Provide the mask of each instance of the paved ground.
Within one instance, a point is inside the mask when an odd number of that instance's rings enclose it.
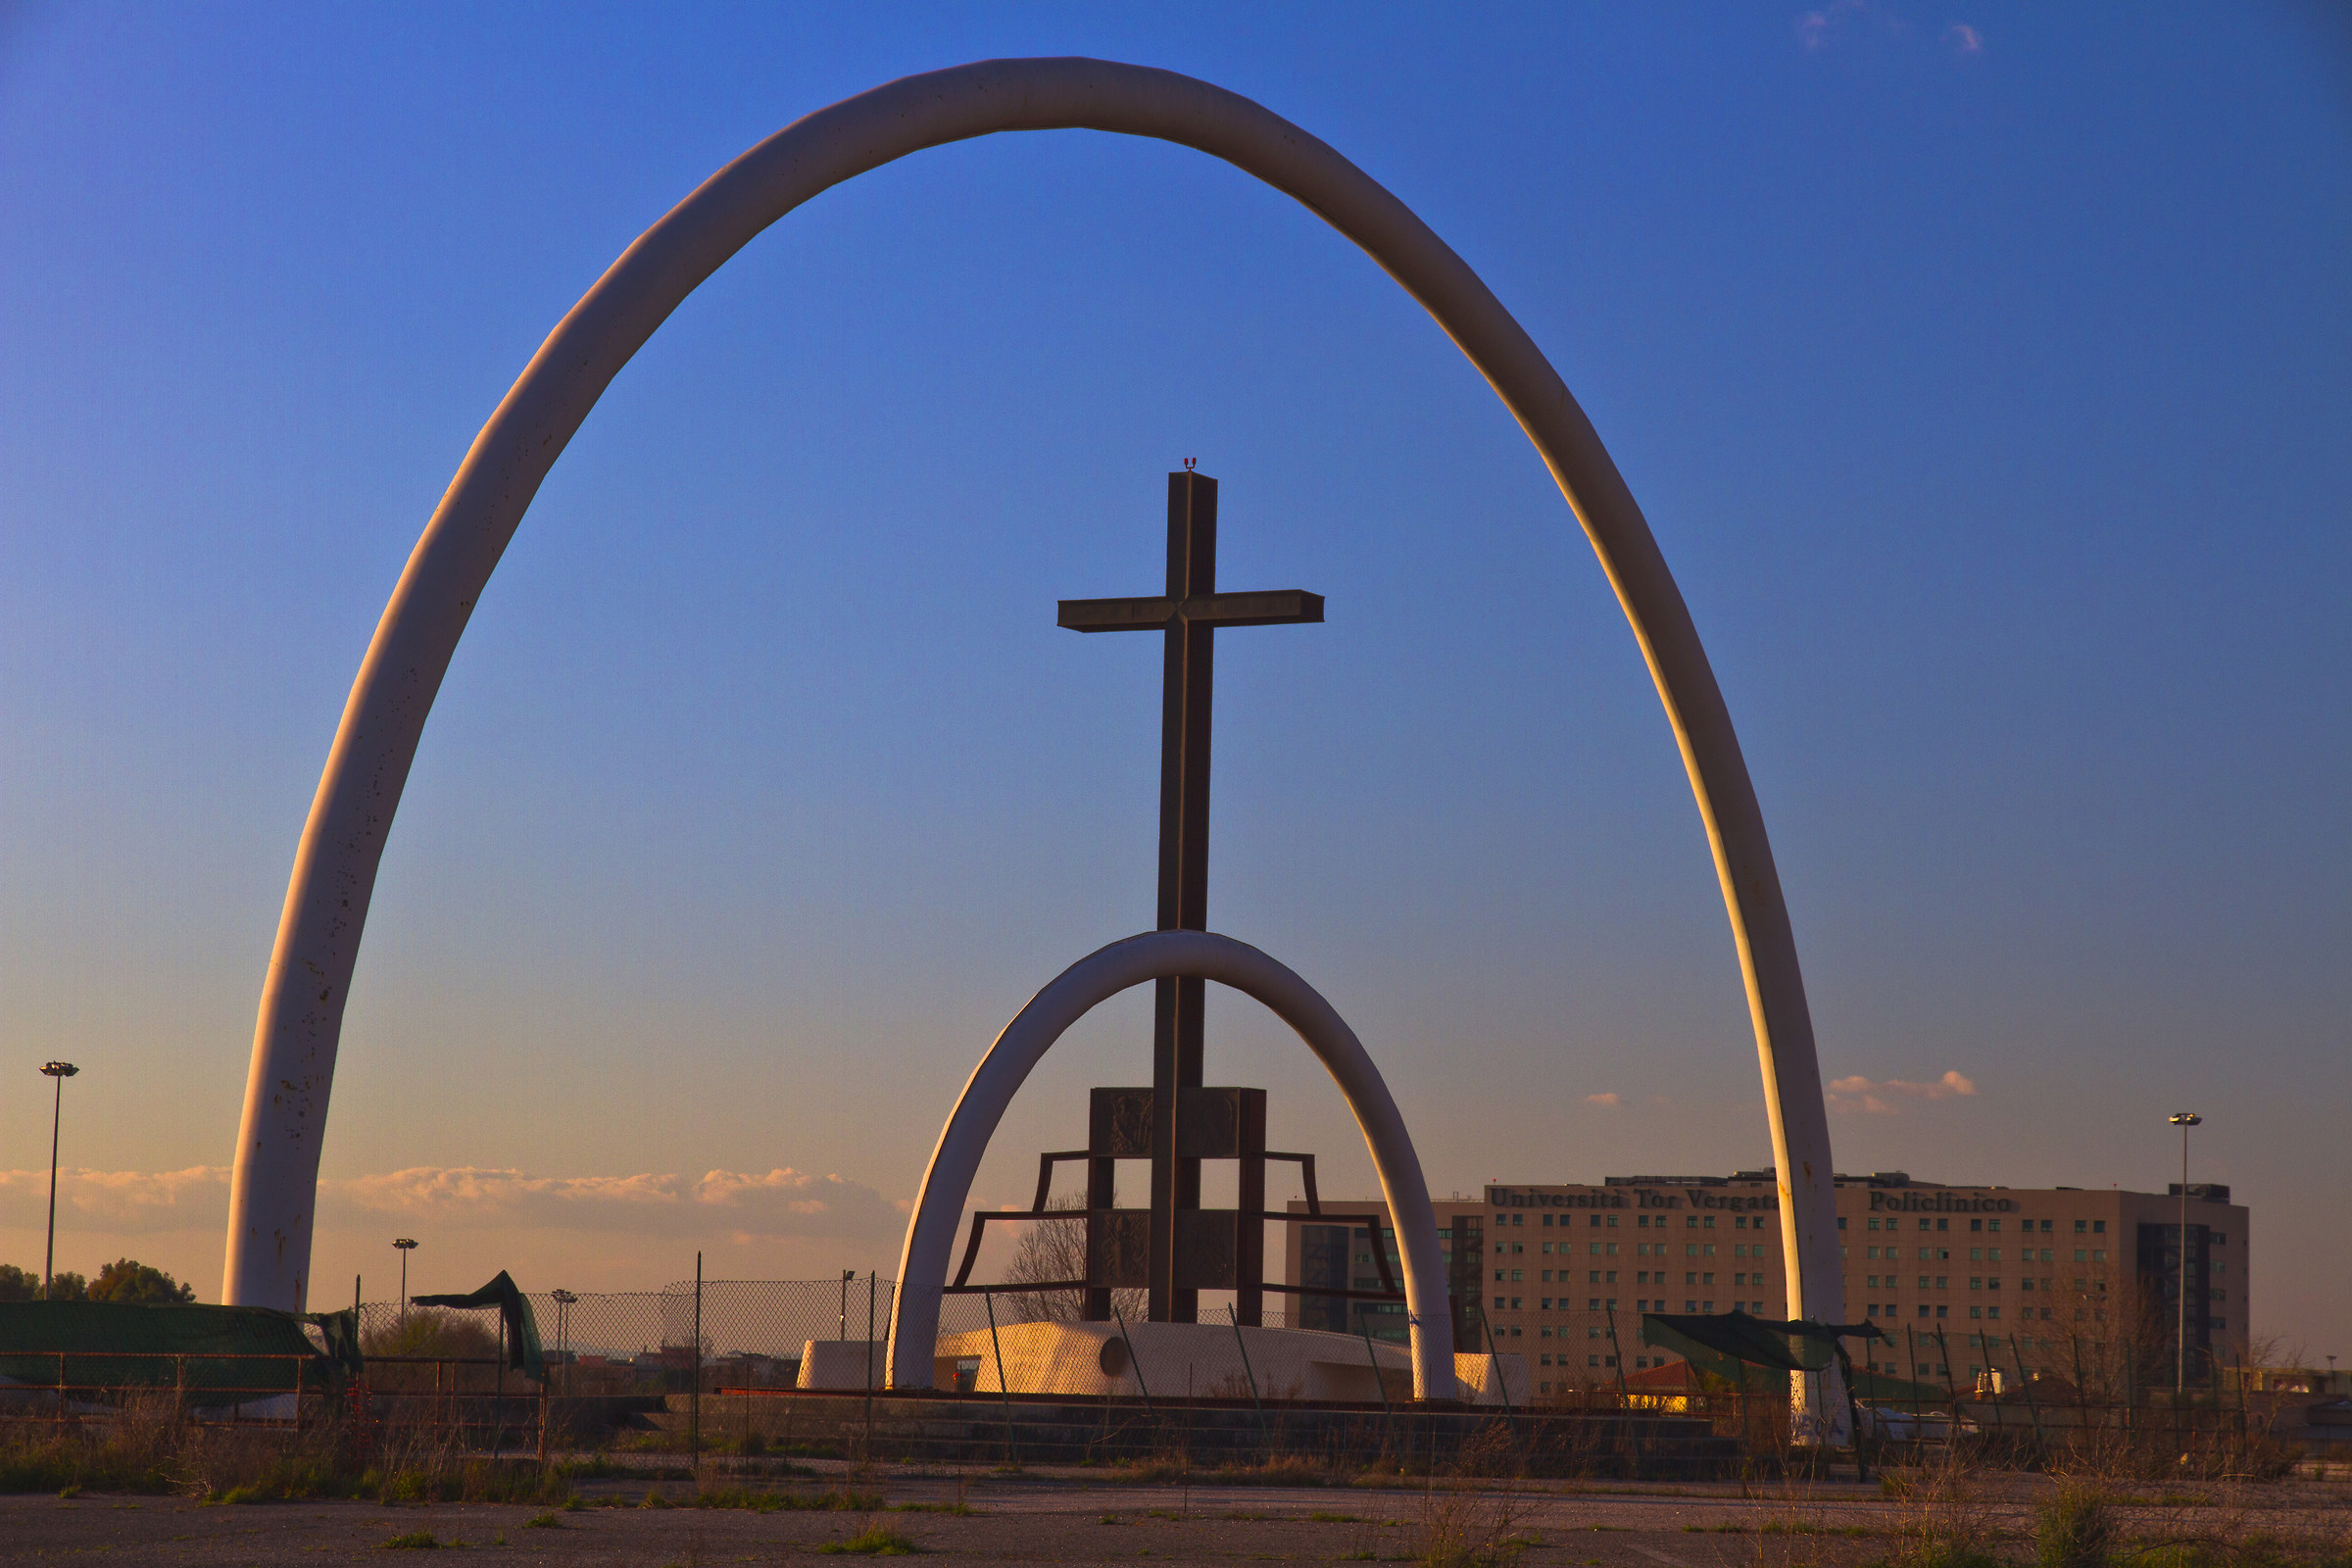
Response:
[[[880,1522],[948,1564],[1004,1562],[1222,1564],[1250,1560],[1312,1563],[1415,1559],[1424,1549],[1433,1514],[1462,1509],[1478,1531],[1503,1526],[1531,1540],[1525,1568],[1852,1568],[1884,1558],[1917,1510],[1859,1488],[1774,1489],[1745,1498],[1729,1487],[1638,1489],[1547,1483],[1468,1497],[1415,1491],[1150,1487],[1081,1478],[885,1472],[874,1480],[889,1511],[878,1514],[644,1508],[642,1482],[593,1482],[579,1489],[588,1501],[627,1503],[557,1513],[554,1529],[527,1525],[540,1509],[503,1505],[388,1505],[341,1502],[214,1506],[162,1497],[0,1497],[0,1562],[18,1563],[189,1564],[383,1563],[387,1541],[419,1533],[502,1562],[596,1565],[819,1562],[818,1548]],[[2236,1497],[2138,1510],[2142,1533],[2200,1535],[2257,1524],[2307,1540],[2344,1541],[2352,1518],[2352,1487],[2261,1488],[2252,1521]],[[2031,1518],[2032,1483],[1979,1506],[1994,1527],[2022,1533]],[[831,1477],[788,1484],[804,1492],[833,1485]],[[662,1488],[675,1496],[691,1490],[676,1480]],[[960,1502],[969,1515],[935,1511]]]

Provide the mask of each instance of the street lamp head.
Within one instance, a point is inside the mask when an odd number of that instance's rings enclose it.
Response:
[[[550,1293],[551,1298],[558,1302],[567,1305],[576,1303],[579,1298],[575,1294],[564,1289],[557,1289]]]
[[[45,1075],[58,1079],[66,1078],[76,1075],[79,1069],[74,1064],[59,1060],[52,1060],[42,1065],[40,1071]]]
[[[395,1249],[405,1251],[416,1249],[419,1244],[415,1240],[406,1238],[394,1239],[392,1244]]]
[[[2188,1112],[2173,1114],[2169,1119],[2172,1124],[2184,1127],[2192,1127],[2200,1124],[2202,1119],[2199,1114]]]
[[[841,1279],[846,1282],[855,1280],[857,1271],[853,1269],[842,1270]]]

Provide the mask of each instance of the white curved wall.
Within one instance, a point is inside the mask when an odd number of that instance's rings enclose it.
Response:
[[[1113,943],[1081,959],[1034,996],[993,1043],[958,1097],[929,1163],[903,1248],[897,1311],[890,1338],[890,1388],[930,1388],[942,1292],[971,1186],[989,1143],[1017,1090],[1049,1049],[1084,1014],[1113,995],[1147,981],[1183,974],[1216,981],[1247,993],[1283,1018],[1317,1055],[1345,1095],[1370,1151],[1398,1239],[1418,1398],[1454,1398],[1452,1325],[1434,1211],[1416,1152],[1384,1080],[1350,1028],[1319,994],[1289,968],[1253,947],[1214,933],[1163,929]]]

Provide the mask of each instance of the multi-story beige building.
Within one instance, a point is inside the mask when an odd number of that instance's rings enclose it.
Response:
[[[1922,1381],[1963,1383],[1984,1373],[2075,1376],[2086,1349],[2107,1364],[2135,1356],[2138,1381],[2171,1382],[2180,1310],[2181,1196],[2104,1190],[1944,1186],[1887,1172],[1836,1178],[1847,1321],[1876,1321],[1890,1342],[1848,1342],[1872,1370]],[[1542,1393],[1668,1363],[1672,1356],[1641,1344],[1641,1314],[1742,1311],[1776,1320],[1788,1317],[1776,1188],[1770,1171],[1740,1171],[1727,1177],[1607,1177],[1600,1185],[1491,1185],[1480,1198],[1436,1202],[1458,1345],[1525,1352]],[[2192,1380],[2246,1357],[2250,1220],[2225,1187],[2196,1184],[2187,1193],[2187,1343]],[[1291,1224],[1285,1280],[1295,1287],[1379,1292],[1383,1276],[1365,1225]],[[1294,1322],[1403,1339],[1404,1309],[1397,1303],[1297,1295]],[[1329,1210],[1379,1219],[1394,1280],[1395,1237],[1378,1200],[1324,1204]]]

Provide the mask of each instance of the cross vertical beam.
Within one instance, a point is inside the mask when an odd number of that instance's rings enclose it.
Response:
[[[1196,621],[1180,612],[1167,625],[1164,647],[1162,765],[1157,928],[1206,930],[1214,621]],[[1181,1090],[1203,1085],[1204,982],[1197,976],[1155,981],[1150,1318],[1160,1321],[1198,1321],[1198,1292],[1177,1283],[1179,1213],[1200,1208],[1200,1160],[1177,1157]],[[1167,594],[1180,605],[1215,593],[1217,481],[1188,469],[1168,475]]]
[[[1081,631],[1160,630],[1164,634],[1162,764],[1157,928],[1205,931],[1215,627],[1321,622],[1322,596],[1298,590],[1224,594],[1216,591],[1217,481],[1189,469],[1168,475],[1166,594],[1160,598],[1061,601],[1057,624]],[[1187,1283],[1186,1245],[1200,1207],[1200,1157],[1181,1153],[1188,1145],[1181,1122],[1187,1092],[1203,1086],[1204,980],[1181,976],[1155,982],[1148,1314],[1154,1321],[1198,1321],[1198,1288]],[[1089,1212],[1101,1213],[1112,1207],[1112,1159],[1089,1161]],[[1110,1288],[1092,1285],[1085,1296],[1089,1320],[1110,1317]],[[1243,1265],[1246,1284],[1258,1279],[1255,1262]],[[1262,1195],[1244,1208],[1262,1209]]]

